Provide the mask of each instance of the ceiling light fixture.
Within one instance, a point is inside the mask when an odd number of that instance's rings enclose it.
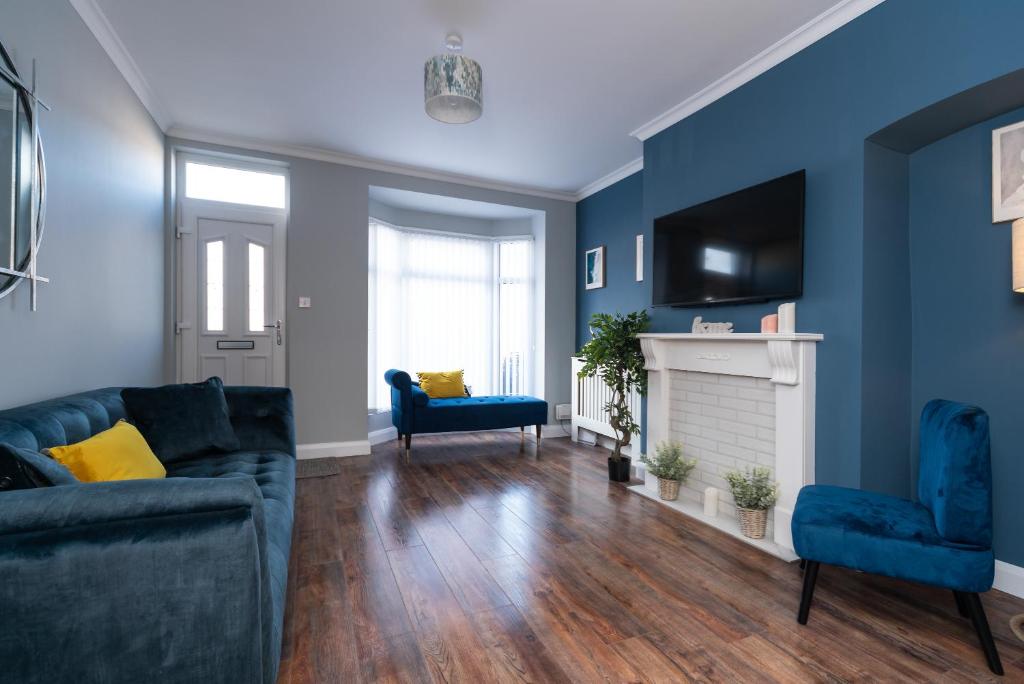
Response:
[[[462,37],[455,32],[446,36],[445,45],[449,52],[431,57],[425,64],[424,83],[425,111],[431,118],[444,123],[458,124],[469,123],[479,118],[482,113],[482,68],[477,62],[461,54],[462,46]]]

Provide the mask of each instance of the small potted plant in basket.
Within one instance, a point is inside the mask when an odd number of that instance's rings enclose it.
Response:
[[[659,484],[659,495],[662,500],[675,501],[678,497],[680,484],[685,481],[696,465],[696,459],[683,459],[683,447],[681,443],[675,440],[659,443],[655,450],[655,455],[652,459],[646,455],[641,455],[641,461],[646,465],[649,472],[658,478]]]
[[[771,471],[764,467],[755,467],[742,472],[736,470],[725,473],[725,478],[729,484],[735,503],[742,533],[748,538],[761,539],[765,536],[768,510],[773,507],[779,496],[778,484],[771,479]]]

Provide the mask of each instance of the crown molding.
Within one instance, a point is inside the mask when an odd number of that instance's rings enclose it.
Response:
[[[162,131],[166,131],[170,124],[170,119],[164,106],[149,85],[138,66],[95,0],[68,0],[75,9],[136,95]]]
[[[778,41],[732,71],[715,81],[677,105],[631,132],[632,136],[644,141],[707,106],[750,81],[878,5],[885,0],[843,0]]]
[[[584,199],[643,169],[643,156],[631,161],[608,174],[590,183],[579,190],[575,196],[576,202]]]
[[[239,148],[248,150],[339,164],[343,165],[485,189],[562,201],[574,202],[578,199],[575,193],[550,190],[529,186],[506,183],[397,163],[381,161],[327,149],[273,142],[173,126],[165,133],[169,136],[195,142]]]

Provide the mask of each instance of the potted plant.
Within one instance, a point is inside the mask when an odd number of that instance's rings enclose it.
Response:
[[[726,472],[725,477],[730,487],[735,503],[742,533],[748,538],[761,539],[765,536],[768,510],[776,503],[779,493],[778,484],[771,479],[771,471],[764,467],[755,467],[742,472],[737,470]]]
[[[683,458],[683,447],[681,442],[673,441],[659,443],[655,450],[655,456],[651,458],[645,455],[641,455],[641,461],[647,466],[647,470],[659,480],[659,495],[662,500],[675,501],[678,497],[680,484],[686,481],[690,473],[696,465],[696,459],[687,460]]]
[[[630,478],[631,458],[622,455],[622,448],[630,444],[632,436],[640,433],[640,427],[634,420],[628,405],[628,397],[634,389],[641,395],[645,395],[647,388],[647,374],[643,355],[637,334],[645,332],[649,325],[649,316],[645,310],[622,315],[594,314],[590,322],[591,340],[584,345],[578,353],[584,364],[578,375],[584,377],[599,376],[611,391],[611,397],[605,406],[609,416],[609,423],[615,435],[615,444],[608,462],[609,480],[626,483]]]

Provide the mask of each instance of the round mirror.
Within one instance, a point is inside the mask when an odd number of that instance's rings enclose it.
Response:
[[[33,130],[38,115],[36,105],[7,50],[0,44],[0,298],[10,293],[29,275],[33,265],[33,259],[42,238],[45,201],[45,168],[42,146],[38,139],[38,131]],[[33,153],[37,163],[33,165]]]

